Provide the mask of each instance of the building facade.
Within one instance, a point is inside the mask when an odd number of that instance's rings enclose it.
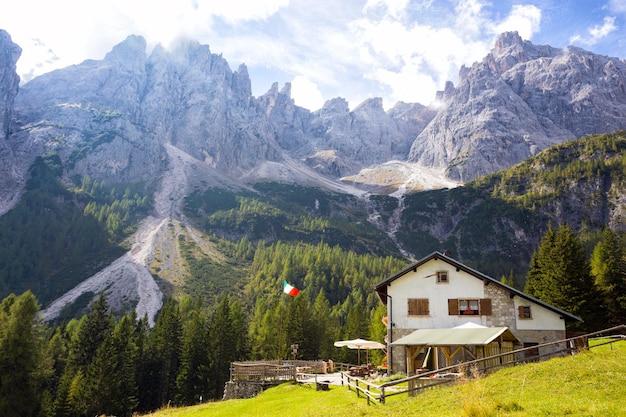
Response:
[[[525,347],[560,340],[566,338],[566,320],[581,320],[579,318],[530,296],[466,266],[443,253],[435,252],[375,285],[375,289],[380,299],[387,307],[387,343],[389,344],[419,329],[448,329],[471,323],[487,327],[507,327]],[[388,347],[388,365],[392,372],[406,371],[407,365],[404,349],[399,347]]]

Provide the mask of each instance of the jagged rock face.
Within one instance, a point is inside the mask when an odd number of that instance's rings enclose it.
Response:
[[[368,99],[350,112],[347,101],[339,97],[328,101],[314,114],[294,104],[289,83],[279,90],[277,83],[259,98],[252,97],[250,77],[244,64],[232,72],[223,57],[211,53],[209,47],[185,39],[168,50],[158,46],[147,56],[145,39],[133,35],[114,48],[101,62],[92,60],[38,77],[23,86],[16,98],[17,80],[14,68],[20,48],[11,43],[3,49],[3,77],[0,81],[5,105],[0,127],[2,138],[9,132],[10,104],[15,96],[14,120],[9,151],[25,156],[18,172],[24,172],[29,158],[46,150],[57,150],[65,161],[68,175],[86,175],[111,182],[146,181],[158,178],[168,164],[162,144],[169,143],[228,176],[253,181],[255,169],[265,164],[304,163],[319,173],[337,179],[394,160],[415,162],[422,166],[446,170],[451,178],[465,181],[521,161],[550,145],[587,134],[607,132],[626,127],[626,63],[622,60],[599,56],[574,48],[560,49],[530,44],[514,33],[503,34],[483,62],[461,69],[458,88],[449,82],[437,97],[444,105],[439,111],[417,104],[400,103],[386,112],[380,98]]]
[[[464,181],[510,166],[527,158],[542,149],[566,140],[591,134],[610,132],[626,127],[626,64],[624,60],[596,55],[577,48],[556,49],[549,46],[536,46],[522,39],[515,33],[505,33],[499,38],[491,52],[482,62],[474,64],[471,68],[461,68],[458,88],[447,84],[446,91],[438,96],[445,102],[445,107],[417,137],[410,150],[409,160],[433,167],[445,168],[451,178]]]
[[[18,92],[19,82],[19,77],[16,72],[16,64],[21,54],[21,48],[12,42],[10,35],[5,30],[0,30],[0,140],[5,139],[8,135],[14,100]]]
[[[5,30],[0,30],[0,216],[16,202],[22,182],[20,177],[23,171],[19,164],[19,158],[9,140],[15,98],[18,93],[20,79],[16,72],[16,63],[21,53],[21,48],[12,42],[10,35]]]
[[[382,163],[394,159],[405,160],[413,139],[434,116],[434,112],[423,105],[399,103],[386,113],[383,107],[381,98],[368,99],[351,111],[343,98],[336,98],[326,102],[321,109],[313,113],[310,130],[316,153],[307,157],[307,162],[320,171],[338,176],[342,176],[353,173],[360,168]],[[323,161],[328,161],[325,166]]]
[[[169,142],[211,166],[232,174],[240,173],[262,161],[280,159],[280,154],[274,142],[271,128],[264,117],[256,117],[249,109],[251,94],[249,78],[245,66],[233,73],[223,58],[210,52],[209,48],[190,41],[181,42],[171,52],[157,46],[148,58],[145,52],[146,45],[144,38],[132,36],[112,50],[102,61],[90,61],[38,77],[24,86],[16,102],[22,124],[22,135],[32,142],[40,142],[62,154],[71,172],[113,182],[156,179],[165,166],[165,154],[161,144]]]

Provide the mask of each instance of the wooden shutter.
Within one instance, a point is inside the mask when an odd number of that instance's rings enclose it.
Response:
[[[518,306],[518,317],[520,318],[524,318],[524,306]]]
[[[492,313],[491,299],[480,299],[480,315],[491,315]]]
[[[408,315],[429,315],[429,299],[425,298],[423,299],[408,299]]]
[[[448,309],[449,315],[459,315],[458,303],[458,299],[448,299]]]
[[[419,299],[419,314],[422,315],[429,315],[429,299],[425,298],[423,299]]]

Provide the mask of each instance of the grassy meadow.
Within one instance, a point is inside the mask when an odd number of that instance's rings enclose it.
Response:
[[[191,407],[164,409],[149,415],[151,417],[276,416],[286,417],[293,416],[422,416],[455,417],[540,416],[583,416],[587,417],[626,416],[626,342],[600,346],[577,355],[503,369],[481,380],[465,382],[451,387],[434,389],[409,398],[405,395],[392,397],[387,405],[367,405],[366,400],[345,387],[331,386],[329,391],[316,391],[313,385],[288,383],[267,390],[255,398],[209,403]]]

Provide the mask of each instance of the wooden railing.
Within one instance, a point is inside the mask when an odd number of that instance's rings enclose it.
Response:
[[[588,339],[597,338],[608,333],[626,332],[626,324],[614,327],[596,332],[557,341],[537,345],[466,362],[388,382],[378,385],[361,378],[350,376],[348,372],[342,372],[342,384],[347,385],[350,390],[354,390],[358,396],[366,396],[368,404],[373,403],[385,404],[387,398],[398,395],[405,394],[412,396],[424,390],[460,381],[457,376],[465,380],[482,376],[496,369],[530,361],[545,360],[557,356],[563,356],[599,346],[626,340],[626,335],[621,335],[610,337],[604,336],[608,341],[589,346]],[[535,352],[538,348],[555,347],[557,348],[545,354],[528,356],[527,352]],[[514,354],[517,359],[500,364],[500,358],[510,357]],[[399,386],[406,384],[406,388]]]
[[[311,373],[326,373],[329,368],[329,363],[322,361],[284,360],[273,360],[271,361],[258,361],[236,362],[231,363],[230,372],[230,381],[237,382],[282,382],[296,379],[296,374],[300,371]]]

